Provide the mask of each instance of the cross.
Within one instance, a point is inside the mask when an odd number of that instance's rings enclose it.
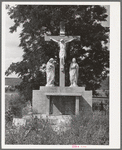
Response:
[[[61,22],[60,23],[60,36],[47,36],[45,33],[45,41],[48,41],[53,40],[53,41],[58,43],[60,48],[59,56],[60,60],[60,87],[65,87],[65,75],[64,68],[66,53],[66,43],[73,41],[75,39],[80,40],[80,36],[65,36],[65,25],[63,21]]]

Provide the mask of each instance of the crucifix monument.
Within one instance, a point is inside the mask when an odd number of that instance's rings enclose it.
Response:
[[[47,75],[47,82],[46,86],[40,86],[40,89],[38,90],[33,90],[33,97],[32,101],[33,109],[36,110],[37,114],[46,114],[47,116],[52,115],[78,115],[80,111],[84,108],[88,111],[89,109],[91,112],[92,104],[92,91],[87,91],[86,92],[85,87],[78,87],[77,84],[78,73],[79,65],[77,64],[75,59],[72,59],[72,63],[71,63],[69,71],[72,76],[70,76],[71,87],[65,87],[65,70],[64,72],[66,53],[66,43],[70,42],[74,40],[80,40],[80,36],[65,36],[65,26],[63,20],[60,24],[60,35],[58,36],[49,36],[45,35],[45,41],[49,41],[52,40],[58,44],[59,46],[60,69],[60,82],[59,86],[53,86],[55,74],[54,69],[55,71],[55,67],[53,64],[53,58],[50,58],[49,62],[48,60]],[[54,73],[50,74],[48,74],[48,71],[51,73],[50,68],[51,66],[52,68],[52,72]],[[74,69],[75,67],[75,71]]]
[[[66,54],[66,43],[70,42],[76,39],[79,40],[80,40],[80,36],[65,36],[65,26],[63,20],[60,24],[60,36],[47,36],[45,33],[45,41],[53,40],[54,42],[58,43],[60,50],[59,50],[60,66],[60,87],[65,87],[65,74],[64,69]]]

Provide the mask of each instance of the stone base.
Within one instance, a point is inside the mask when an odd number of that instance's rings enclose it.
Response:
[[[85,87],[48,87],[42,86],[41,85],[40,90],[33,90],[33,97],[32,101],[33,109],[36,113],[40,114],[51,115],[75,115],[77,110],[77,113],[83,109],[90,110],[91,112],[92,108],[92,91],[85,91]]]

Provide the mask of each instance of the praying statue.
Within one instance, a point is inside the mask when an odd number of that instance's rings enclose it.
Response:
[[[69,39],[71,40],[65,41],[64,39],[60,39],[60,41],[56,40],[52,38],[49,38],[55,42],[57,42],[60,48],[59,55],[60,60],[61,64],[61,70],[64,71],[65,60],[66,56],[66,43],[73,41],[75,38]]]
[[[69,70],[70,80],[70,85],[71,83],[70,87],[77,86],[78,74],[79,69],[79,65],[76,63],[76,59],[74,57],[72,60],[72,64],[71,62]]]
[[[47,82],[46,86],[54,86],[54,82],[55,78],[54,80],[55,76],[55,62],[53,58],[50,58],[48,62],[47,61],[46,70],[46,78],[47,76],[46,80],[47,78]]]

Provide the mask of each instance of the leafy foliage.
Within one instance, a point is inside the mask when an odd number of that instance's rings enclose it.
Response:
[[[108,71],[106,68],[109,68],[109,52],[106,44],[108,41],[109,31],[109,27],[103,27],[101,23],[102,21],[106,21],[107,15],[106,10],[103,6],[93,5],[95,6],[89,5],[29,5],[16,5],[18,6],[11,7],[7,6],[9,17],[14,20],[14,25],[10,29],[11,33],[15,32],[20,25],[22,27],[22,31],[20,35],[20,47],[22,47],[24,53],[22,62],[12,63],[6,72],[6,76],[14,72],[18,74],[23,80],[21,84],[20,89],[26,93],[29,91],[30,94],[33,89],[38,89],[40,85],[45,85],[45,73],[42,67],[40,70],[40,67],[45,63],[52,57],[57,61],[56,70],[56,75],[55,84],[59,86],[59,49],[56,43],[52,42],[45,42],[44,38],[44,34],[59,35],[60,26],[59,26],[61,21],[65,22],[66,35],[81,35],[81,41],[74,41],[68,44],[67,46],[66,71],[66,85],[69,85],[69,75],[68,71],[70,62],[73,57],[76,57],[78,63],[80,67],[79,72],[79,76],[78,85],[81,86],[85,85],[86,89],[90,89],[94,90],[98,88],[102,79],[106,78]],[[26,97],[30,100],[31,94]]]
[[[26,103],[25,104],[25,99],[23,95],[16,93],[14,94],[12,94],[9,102],[9,108],[11,112],[13,115],[13,117],[22,117],[22,108],[25,107]]]

